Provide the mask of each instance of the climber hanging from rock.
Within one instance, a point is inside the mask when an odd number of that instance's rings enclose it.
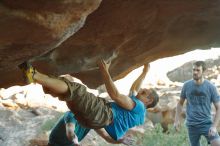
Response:
[[[108,93],[111,98],[114,102],[110,102],[105,99],[100,97],[96,97],[94,94],[87,92],[86,88],[84,85],[74,82],[69,81],[64,77],[53,77],[43,74],[39,72],[27,62],[24,63],[19,66],[23,71],[26,77],[29,82],[35,82],[41,84],[46,91],[50,91],[55,97],[59,97],[59,100],[65,101],[68,107],[74,114],[76,119],[83,127],[93,129],[99,129],[104,128],[107,132],[114,140],[118,140],[122,138],[130,128],[143,124],[145,120],[146,110],[148,108],[154,107],[158,103],[159,99],[158,95],[154,89],[140,89],[141,84],[147,73],[149,68],[148,64],[144,65],[143,71],[139,77],[135,80],[131,87],[129,96],[124,95],[119,92],[114,83],[110,75],[109,70],[110,63],[106,63],[102,58],[97,63]]]

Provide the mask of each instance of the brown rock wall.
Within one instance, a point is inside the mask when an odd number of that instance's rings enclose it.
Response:
[[[127,1],[115,0],[92,1],[86,0],[67,0],[61,1],[45,0],[47,1],[39,0],[33,1],[23,0],[15,2],[11,0],[7,1],[5,0],[0,3],[0,72],[0,86],[8,86],[14,84],[20,83],[20,76],[15,66],[26,60],[32,60],[34,65],[40,70],[46,73],[59,75],[68,73],[79,77],[86,84],[90,87],[96,87],[102,83],[96,64],[97,58],[103,58],[106,60],[112,60],[112,65],[110,69],[111,74],[115,80],[123,77],[129,72],[145,63],[164,57],[180,54],[194,49],[216,47],[220,46],[219,42],[220,36],[220,19],[219,15],[220,11],[220,0],[206,1],[199,1],[201,0],[189,1],[169,0],[165,1],[157,0],[125,0]],[[14,72],[18,73],[15,77]],[[86,18],[89,13],[90,15]]]

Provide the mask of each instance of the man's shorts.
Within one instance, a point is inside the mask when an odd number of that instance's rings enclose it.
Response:
[[[102,128],[111,123],[113,119],[113,115],[112,110],[110,104],[107,100],[100,97],[96,97],[94,94],[87,92],[87,90],[85,86],[81,84],[75,82],[71,82],[65,78],[63,77],[59,78],[60,79],[64,81],[65,81],[69,88],[69,95],[65,97],[59,97],[60,100],[66,101],[68,108],[74,113],[77,120],[81,125],[87,128],[96,129]]]
[[[205,136],[206,139],[209,144],[212,140],[214,140],[220,138],[218,132],[217,132],[215,136],[210,136],[208,135],[210,127],[211,127],[211,124],[206,124],[208,125],[198,126],[200,127],[196,126],[187,126],[188,130],[188,133],[191,146],[200,146],[200,142],[199,142],[202,135]]]

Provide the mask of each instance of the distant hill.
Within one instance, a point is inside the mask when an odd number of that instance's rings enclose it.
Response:
[[[167,77],[172,81],[183,82],[192,78],[192,69],[193,63],[196,61],[190,61],[175,69],[167,73]],[[220,71],[220,57],[217,57],[219,58],[212,60],[214,59],[209,59],[205,60],[205,61],[207,65],[207,71],[205,73],[205,78],[210,79],[217,79],[218,76]]]

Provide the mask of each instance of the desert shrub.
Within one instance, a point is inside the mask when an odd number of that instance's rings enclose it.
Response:
[[[182,126],[179,132],[176,132],[174,128],[170,125],[167,132],[165,133],[164,134],[162,127],[161,128],[160,124],[157,124],[153,130],[149,130],[144,132],[144,134],[139,134],[135,135],[134,139],[136,140],[135,146],[189,146],[189,142],[188,137],[187,130],[185,126]],[[52,128],[63,114],[64,113],[59,113],[52,119],[47,120],[41,127],[42,131],[48,131],[52,129]],[[97,140],[95,140],[96,142],[96,146],[111,146],[114,144],[110,144],[105,141],[105,140],[98,136],[98,137],[95,136]],[[201,142],[201,146],[208,146],[205,138],[203,137],[202,136]],[[121,144],[117,146],[125,146]]]
[[[44,131],[48,131],[52,129],[53,127],[58,121],[61,117],[61,115],[62,117],[64,113],[60,113],[62,112],[55,114],[54,118],[50,119],[49,119],[41,126],[41,130]]]
[[[163,131],[162,127],[158,124],[159,125],[156,125],[154,129],[149,131],[145,131],[144,135],[142,136],[139,135],[137,138],[138,143],[136,144],[139,146],[189,146],[189,142],[188,138],[187,129],[185,126],[182,126],[179,132],[176,132],[173,126],[169,126],[168,131],[165,133],[163,133]],[[202,137],[201,142],[201,146],[207,146],[206,138]]]

